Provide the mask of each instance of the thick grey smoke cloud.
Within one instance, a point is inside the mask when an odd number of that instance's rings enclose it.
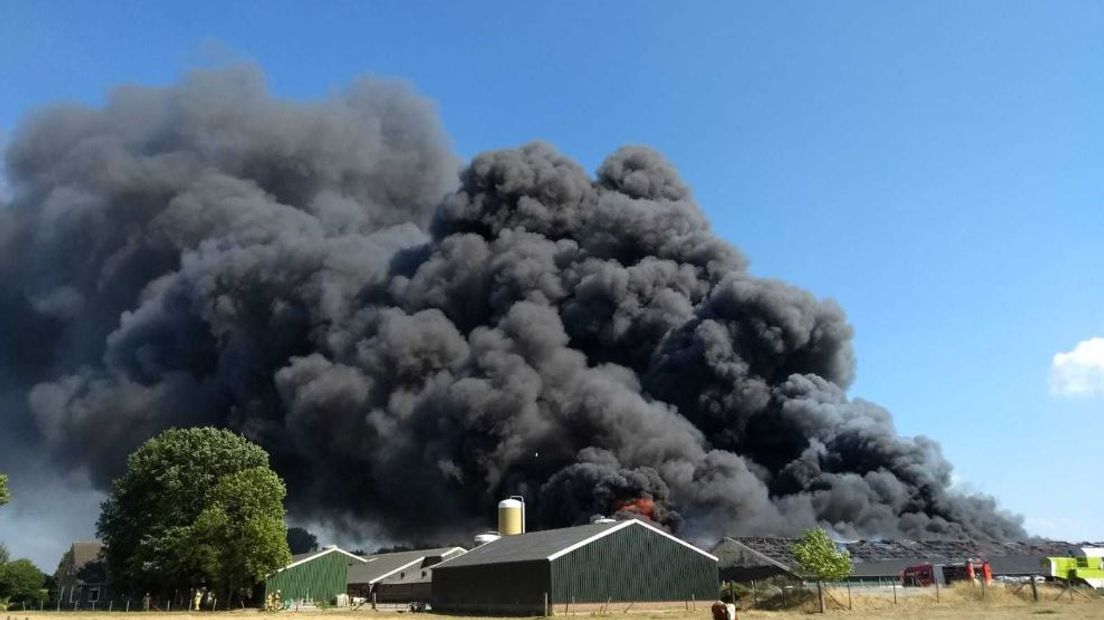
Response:
[[[480,155],[460,170],[430,105],[402,84],[368,79],[327,101],[300,104],[271,97],[254,69],[196,72],[176,87],[118,89],[103,108],[62,107],[39,111],[17,133],[6,156],[13,203],[0,210],[0,339],[4,427],[23,444],[46,448],[59,468],[86,468],[101,486],[120,471],[126,454],[148,436],[170,426],[213,424],[238,430],[266,447],[289,484],[293,513],[397,539],[454,538],[486,525],[497,497],[524,493],[540,526],[582,522],[595,513],[642,513],[689,535],[790,534],[819,522],[846,536],[1011,538],[1025,535],[1018,520],[999,511],[991,499],[952,492],[949,466],[932,440],[898,436],[886,410],[844,394],[853,374],[851,329],[839,307],[784,283],[752,276],[735,248],[715,236],[673,167],[653,150],[627,146],[610,155],[594,176],[541,142]]]

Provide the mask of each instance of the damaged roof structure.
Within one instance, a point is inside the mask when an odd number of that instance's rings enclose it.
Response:
[[[845,550],[850,554],[853,566],[852,578],[860,580],[896,579],[905,567],[916,564],[961,562],[969,558],[989,560],[994,575],[1023,576],[1041,573],[1040,563],[1044,557],[1069,555],[1078,551],[1083,544],[1047,540],[1004,542],[981,542],[954,540],[920,541],[894,540],[860,540],[836,543],[838,548]],[[742,582],[782,575],[796,576],[796,564],[791,547],[800,539],[763,537],[725,537],[711,551],[719,558],[721,580]]]

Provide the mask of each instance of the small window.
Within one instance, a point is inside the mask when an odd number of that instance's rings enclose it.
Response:
[[[404,572],[400,572],[400,579],[403,579],[405,577],[405,573]]]
[[[100,595],[100,587],[93,587],[89,589],[88,594],[87,601],[93,603],[99,601]]]
[[[422,571],[421,573],[421,577],[423,578],[427,577],[427,571]]]

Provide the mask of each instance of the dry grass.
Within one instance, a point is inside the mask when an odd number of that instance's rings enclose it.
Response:
[[[843,618],[910,620],[963,618],[975,620],[994,620],[1008,618],[1038,618],[1042,617],[1104,619],[1104,597],[1076,595],[1073,601],[1064,596],[1054,601],[1062,591],[1052,587],[1040,587],[1040,603],[1031,603],[1029,589],[1025,587],[1020,597],[1001,585],[988,588],[983,601],[980,589],[966,586],[943,589],[937,602],[933,591],[900,593],[895,606],[891,591],[887,595],[852,592],[852,612],[846,609],[847,595],[845,590],[832,590],[831,595],[840,605],[831,604],[827,616]],[[416,615],[392,611],[384,612],[337,610],[267,614],[254,610],[218,612],[223,620],[275,620],[272,616],[282,616],[289,620],[401,620],[484,620],[473,616],[449,616],[429,613]],[[168,613],[14,612],[0,612],[0,620],[125,620],[181,620],[213,620],[211,613],[172,612]],[[613,605],[608,613],[601,614],[591,611],[581,611],[570,616],[583,620],[590,618],[607,618],[611,620],[712,620],[707,604],[698,603],[696,612],[683,609],[643,610],[633,609],[626,613],[623,606]],[[739,611],[739,620],[756,619],[787,620],[797,618],[815,618],[811,608],[782,611]],[[562,611],[557,608],[557,615],[562,616]]]
[[[846,615],[864,618],[891,618],[895,619],[918,618],[1024,618],[1050,615],[1063,618],[1104,618],[1104,598],[1078,591],[1070,601],[1067,591],[1058,587],[1043,585],[1038,586],[1039,603],[1032,602],[1030,586],[1025,586],[1016,593],[1015,588],[996,585],[983,590],[964,583],[940,590],[938,600],[933,589],[926,589],[917,594],[915,590],[902,597],[899,589],[896,604],[892,595],[851,593],[853,611],[846,611],[847,591],[832,590],[833,598],[844,606],[834,605],[833,615]],[[759,617],[749,614],[749,618]]]

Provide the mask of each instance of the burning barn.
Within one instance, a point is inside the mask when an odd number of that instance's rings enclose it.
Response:
[[[902,572],[906,567],[924,564],[962,563],[969,559],[987,560],[995,577],[1021,577],[1041,574],[1040,563],[1046,556],[1066,556],[1079,547],[1070,543],[1055,541],[981,542],[953,540],[929,541],[859,540],[836,544],[850,554],[853,564],[852,581],[899,581]],[[726,581],[747,582],[778,575],[797,575],[792,546],[798,539],[761,537],[726,537],[711,550],[719,559],[719,577]]]
[[[640,520],[633,519],[624,521],[602,520],[591,524],[501,537],[434,568],[432,587],[434,609],[442,611],[503,614],[544,614],[550,606],[615,602],[713,601],[718,593],[717,557]]]

